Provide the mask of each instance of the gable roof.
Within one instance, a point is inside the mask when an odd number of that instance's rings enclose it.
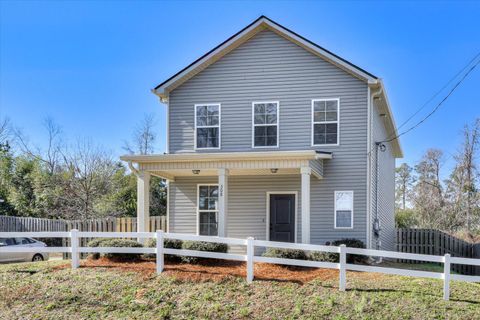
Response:
[[[348,61],[281,25],[265,16],[262,15],[244,28],[208,52],[166,80],[155,87],[152,92],[158,96],[162,102],[168,102],[168,97],[170,92],[212,64],[250,39],[261,31],[266,29],[272,31],[281,36],[323,59],[331,63],[355,77],[367,83],[368,85],[382,88],[381,92],[387,105],[386,109],[388,117],[386,127],[392,134],[396,134],[397,130],[392,116],[382,81],[376,76]],[[396,157],[402,157],[402,152],[397,138],[392,143]]]

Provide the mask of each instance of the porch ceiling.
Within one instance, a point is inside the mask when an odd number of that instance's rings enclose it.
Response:
[[[332,158],[332,153],[320,153],[313,150],[308,150],[304,151],[286,151],[254,152],[206,153],[173,154],[157,155],[136,155],[122,156],[121,159],[130,163],[137,163],[139,171],[146,171],[169,180],[173,180],[177,177],[194,176],[218,176],[218,169],[228,169],[230,175],[273,175],[300,174],[300,168],[305,167],[311,168],[312,174],[318,178],[323,178],[323,160]],[[272,169],[277,169],[277,173],[273,173]]]

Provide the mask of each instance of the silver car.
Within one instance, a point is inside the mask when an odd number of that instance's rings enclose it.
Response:
[[[0,238],[0,247],[33,247],[32,252],[0,252],[0,263],[7,262],[20,262],[41,261],[48,260],[48,253],[41,252],[41,248],[47,246],[46,244],[40,241],[30,238]]]

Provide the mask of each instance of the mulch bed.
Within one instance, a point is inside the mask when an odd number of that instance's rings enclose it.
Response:
[[[197,264],[190,264],[170,261],[166,261],[163,274],[174,278],[181,281],[189,281],[200,282],[211,281],[220,282],[233,277],[246,278],[246,266],[244,262],[239,262],[223,260],[206,259]],[[304,284],[313,280],[327,280],[338,279],[338,271],[331,269],[323,269],[300,267],[285,266],[262,263],[255,263],[255,280],[290,282]],[[156,271],[156,264],[154,260],[122,261],[117,261],[105,258],[95,260],[89,259],[82,261],[81,268],[109,268],[124,272],[138,272],[143,278],[148,278],[154,275]],[[372,277],[372,274],[362,273],[356,273],[356,276],[367,277]],[[57,266],[57,269],[69,268],[69,264]],[[381,276],[377,274],[375,278]]]

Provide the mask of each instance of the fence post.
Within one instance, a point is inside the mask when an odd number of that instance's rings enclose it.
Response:
[[[449,300],[450,286],[450,254],[445,254],[444,259],[444,272],[443,276],[444,280],[444,292],[443,299],[445,300]]]
[[[72,269],[75,269],[79,267],[80,263],[80,255],[78,251],[79,240],[78,235],[78,230],[76,229],[72,229],[70,233],[71,241],[71,260],[72,258],[71,265]]]
[[[254,277],[254,238],[252,237],[248,237],[247,240],[247,283],[251,283],[253,281]]]
[[[341,243],[340,248],[340,256],[339,263],[340,261],[339,280],[339,290],[341,291],[345,291],[346,289],[346,245]]]
[[[157,274],[163,273],[162,272],[164,268],[164,234],[162,230],[157,230],[156,233],[156,268]]]

